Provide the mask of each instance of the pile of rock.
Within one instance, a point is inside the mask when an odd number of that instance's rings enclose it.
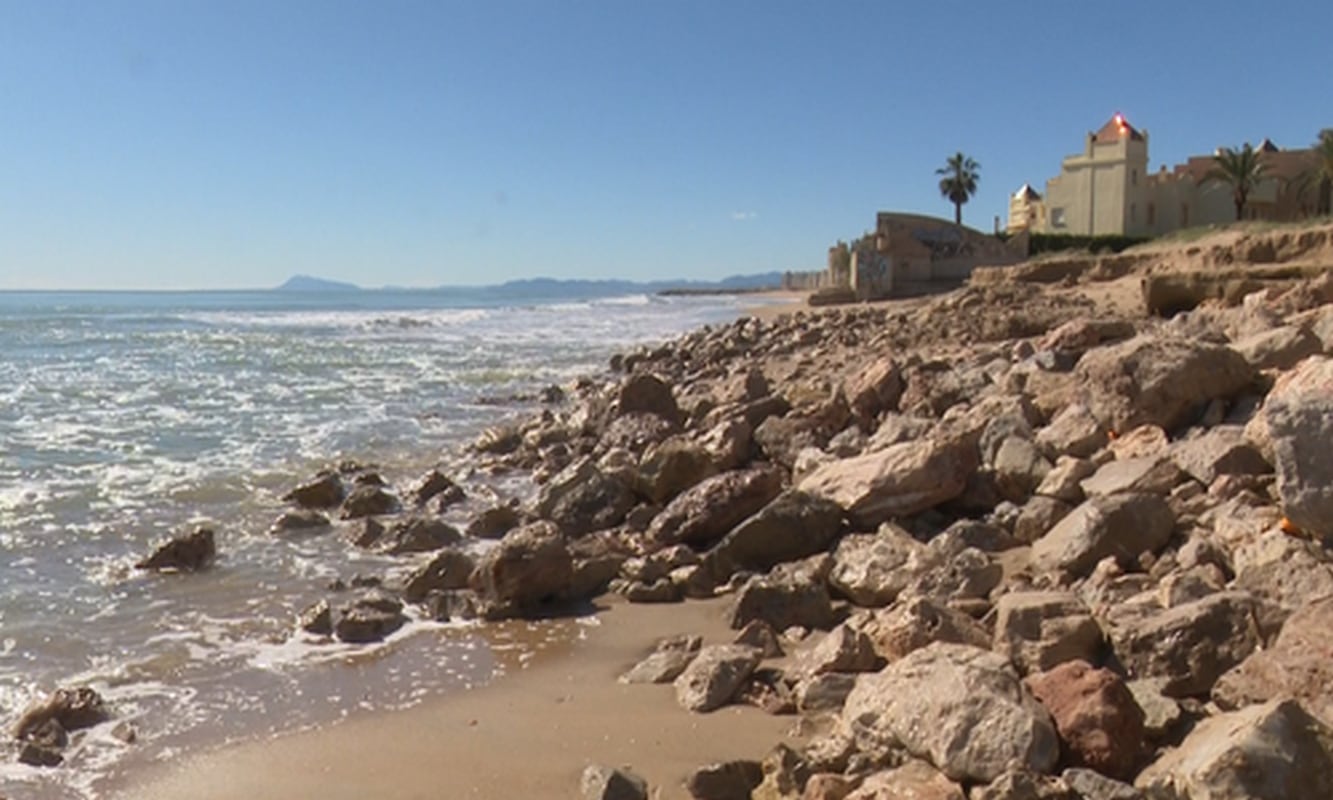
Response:
[[[1038,304],[1037,323],[1007,322],[1013,309],[983,309],[970,289],[897,314],[872,309],[738,323],[616,360],[629,373],[618,391],[656,392],[651,413],[608,390],[585,387],[578,408],[519,428],[519,444],[499,461],[552,476],[545,492],[613,498],[595,524],[549,515],[573,542],[592,539],[628,553],[612,586],[634,601],[732,594],[731,624],[747,633],[735,643],[667,642],[623,678],[632,682],[672,682],[681,706],[702,713],[736,701],[809,717],[825,732],[797,751],[781,746],[761,763],[712,765],[687,783],[694,798],[957,798],[1333,797],[1333,552],[1333,296],[1316,281],[1163,320],[1088,317],[1075,305]],[[974,312],[958,326],[970,344],[944,343],[925,316]],[[889,347],[901,324],[919,321],[914,347]],[[690,468],[655,483],[669,460]],[[727,366],[742,360],[749,371],[731,375]]]

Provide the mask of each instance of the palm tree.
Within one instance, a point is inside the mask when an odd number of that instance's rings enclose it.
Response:
[[[1333,129],[1326,129],[1320,132],[1319,140],[1313,149],[1315,158],[1314,174],[1319,182],[1318,214],[1333,214]]]
[[[1204,177],[1203,182],[1220,181],[1231,186],[1237,221],[1241,220],[1248,197],[1264,177],[1266,172],[1266,165],[1262,160],[1260,152],[1255,150],[1248,142],[1241,149],[1221,148],[1214,158],[1214,166]]]
[[[976,192],[979,179],[979,164],[971,158],[966,156],[960,151],[946,160],[946,166],[936,170],[936,174],[943,176],[938,184],[942,195],[955,205],[955,223],[961,225],[961,208]]]

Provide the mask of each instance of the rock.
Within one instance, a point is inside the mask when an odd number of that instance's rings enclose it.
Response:
[[[563,470],[543,487],[538,500],[537,509],[540,516],[555,523],[566,536],[577,537],[595,531],[613,527],[622,523],[636,502],[630,487],[621,479],[604,471],[589,459],[584,459]]]
[[[211,565],[216,558],[217,552],[213,530],[206,527],[200,527],[193,532],[170,540],[156,549],[147,558],[136,563],[135,568],[154,571],[195,572],[204,569]]]
[[[737,645],[712,645],[701,649],[685,669],[674,681],[677,702],[688,710],[696,712],[709,712],[726,705],[733,697],[760,662],[760,652],[749,647]]]
[[[400,555],[438,550],[460,542],[463,536],[457,529],[437,517],[414,516],[407,519],[397,521],[376,538],[374,544],[375,548],[389,555]]]
[[[657,416],[673,424],[679,424],[682,415],[669,385],[657,376],[645,373],[635,373],[626,378],[619,388],[617,399],[616,408],[618,414],[645,413]]]
[[[677,636],[660,641],[654,651],[625,673],[620,676],[620,682],[629,684],[648,683],[656,684],[672,682],[680,675],[695,657],[701,648],[702,640],[697,636]]]
[[[583,800],[648,800],[648,787],[643,779],[627,769],[595,765],[590,765],[583,771],[580,782],[580,792]]]
[[[895,410],[904,387],[901,374],[895,361],[890,358],[879,358],[848,377],[844,384],[844,393],[853,414],[869,429],[870,424],[881,412]]]
[[[966,800],[962,788],[928,763],[918,760],[911,760],[901,766],[874,773],[866,777],[858,788],[846,796],[845,800]]]
[[[1035,494],[1024,504],[1014,525],[1014,536],[1019,542],[1032,543],[1047,533],[1074,508],[1070,503],[1050,497]]]
[[[750,800],[752,791],[763,781],[762,765],[753,761],[731,761],[704,766],[696,770],[686,779],[686,788],[692,800]]]
[[[755,428],[753,436],[765,459],[794,471],[796,464],[801,458],[801,454],[809,451],[822,452],[829,439],[829,432],[819,419],[801,411],[793,411],[784,416],[769,418]]]
[[[291,502],[303,508],[314,509],[333,508],[342,503],[346,495],[346,490],[339,475],[335,473],[326,473],[307,483],[299,486],[282,497],[283,501]]]
[[[1150,741],[1160,742],[1169,738],[1184,715],[1179,703],[1175,700],[1163,694],[1162,689],[1169,680],[1161,678],[1146,678],[1129,682],[1127,686],[1145,715],[1144,724],[1145,734]]]
[[[655,504],[665,504],[684,491],[719,472],[712,454],[703,445],[680,436],[675,436],[649,448],[638,467],[636,486],[639,493]]]
[[[949,602],[984,599],[1000,582],[1003,576],[1003,566],[979,549],[967,547],[957,552],[937,552],[938,556],[934,559],[940,566],[919,571],[904,590],[904,595],[935,597]],[[929,544],[927,550],[936,550],[937,543],[943,540],[938,537]]]
[[[909,516],[959,496],[966,488],[968,477],[978,466],[977,450],[965,441],[928,439],[923,441],[901,443],[861,456],[835,461],[819,468],[799,482],[798,488],[807,493],[829,499],[841,506],[855,525],[864,529],[873,528],[892,517]]]
[[[993,649],[1006,656],[1024,673],[1045,671],[1065,662],[1077,660],[1098,663],[1103,649],[1103,633],[1088,608],[1071,592],[1012,592],[1001,596],[997,602]]]
[[[721,420],[702,435],[699,441],[717,468],[724,471],[733,470],[748,462],[753,445],[753,426],[743,417]]]
[[[800,671],[812,675],[834,672],[850,673],[874,671],[882,665],[869,636],[859,630],[853,629],[844,623],[835,627],[810,650],[802,654],[799,663]]]
[[[872,607],[884,606],[894,601],[915,576],[918,565],[928,564],[933,566],[931,555],[922,544],[901,528],[890,523],[884,523],[876,534],[855,534],[844,537],[833,552],[834,564],[829,577],[829,585],[858,605]]]
[[[1049,458],[1066,457],[1087,459],[1108,442],[1106,430],[1085,404],[1073,403],[1066,406],[1054,416],[1049,424],[1036,433],[1034,442]]]
[[[1107,557],[1113,557],[1123,564],[1135,564],[1142,554],[1155,552],[1165,545],[1172,533],[1175,522],[1174,515],[1165,499],[1157,495],[1144,493],[1126,493],[1091,498],[1073,510],[1032,546],[1032,562],[1035,569],[1078,577],[1087,575],[1098,562]]]
[[[488,428],[481,433],[473,445],[473,449],[479,453],[494,455],[505,455],[511,453],[520,447],[522,443],[522,433],[518,426],[513,424],[503,424]]]
[[[1059,756],[1058,739],[1048,714],[1027,692],[1004,656],[964,645],[935,643],[912,653],[875,674],[863,675],[847,700],[842,715],[842,727],[857,739],[861,750],[884,748],[900,742],[910,753],[926,759],[953,779],[987,783],[1015,764],[1040,772],[1050,771]]]
[[[1085,401],[1095,417],[1114,431],[1124,432],[1143,424],[1155,424],[1169,431],[1188,425],[1210,400],[1230,398],[1254,382],[1255,373],[1242,356],[1230,348],[1191,340],[1141,335],[1124,342],[1096,349],[1086,354],[1076,367],[1076,374],[1082,385]]]
[[[762,370],[758,368],[751,368],[739,373],[734,373],[720,383],[714,390],[714,397],[719,404],[740,404],[756,401],[771,394],[771,387]]]
[[[1333,357],[1314,356],[1307,359],[1290,372],[1282,376],[1269,394],[1259,415],[1271,440],[1283,513],[1297,527],[1318,537],[1333,537],[1333,449],[1326,444],[1333,441]]]
[[[46,768],[58,766],[65,760],[58,748],[36,742],[28,741],[21,744],[17,760],[21,763],[32,766]]]
[[[1086,768],[1068,768],[1061,773],[1060,778],[1081,800],[1145,800],[1145,796],[1131,785],[1118,781]]]
[[[1257,449],[1245,439],[1243,426],[1221,425],[1212,428],[1200,436],[1175,443],[1171,448],[1171,457],[1180,468],[1205,485],[1211,484],[1221,475],[1258,475],[1270,472],[1271,468]]]
[[[823,583],[815,583],[797,576],[764,576],[750,579],[737,593],[730,612],[729,622],[732,629],[741,629],[754,620],[762,620],[776,630],[785,630],[794,626],[810,628],[826,628],[833,624],[835,615],[828,592]]]
[[[751,705],[768,714],[776,716],[796,713],[796,706],[789,680],[781,669],[760,667],[753,672],[733,698],[734,702]]]
[[[433,469],[421,478],[413,487],[409,493],[417,507],[425,506],[430,500],[443,493],[450,492],[462,492],[461,488],[451,479],[438,470]]]
[[[1201,721],[1177,748],[1167,751],[1135,780],[1135,785],[1150,796],[1210,800],[1214,798],[1244,798],[1248,800],[1290,800],[1294,798],[1324,798],[1333,796],[1333,730],[1310,715],[1294,700],[1281,700],[1218,715]]]
[[[834,773],[815,773],[807,780],[805,791],[799,795],[800,800],[844,800],[853,790],[855,783],[850,779],[842,775]]]
[[[333,633],[339,640],[350,643],[366,643],[379,641],[400,628],[408,620],[402,612],[401,602],[381,594],[370,594],[357,599],[339,610],[333,623]]]
[[[472,585],[483,597],[501,606],[513,606],[521,610],[531,610],[543,603],[561,597],[571,584],[573,573],[573,558],[559,530],[553,523],[542,521],[523,526],[506,534],[497,546],[483,555],[472,576]]]
[[[1242,662],[1221,676],[1213,688],[1212,697],[1219,707],[1230,710],[1285,697],[1297,698],[1307,710],[1329,726],[1333,726],[1333,596],[1326,596],[1312,602],[1289,617],[1271,647],[1251,654]]]
[[[782,800],[786,798],[799,798],[803,787],[810,777],[810,769],[803,756],[785,744],[780,743],[770,750],[761,763],[761,769],[764,777],[760,785],[754,789],[751,796],[752,800]]]
[[[1066,784],[1062,778],[1037,774],[1024,770],[1012,770],[1004,773],[987,785],[975,787],[968,794],[969,800],[1086,800],[1082,796]]]
[[[353,519],[395,513],[399,507],[398,499],[379,485],[361,485],[354,488],[342,503],[340,515],[342,519]]]
[[[326,600],[320,600],[303,610],[298,617],[298,627],[309,633],[320,636],[331,636],[333,632],[333,623],[332,612]]]
[[[796,707],[803,714],[827,711],[840,711],[843,707],[847,697],[855,686],[857,677],[856,673],[838,672],[825,672],[803,676],[797,683],[795,690]]]
[[[1263,370],[1270,369],[1285,370],[1290,369],[1308,356],[1322,353],[1323,344],[1319,337],[1306,328],[1294,326],[1284,326],[1256,333],[1231,344],[1232,349],[1237,350],[1253,368]]]
[[[676,584],[669,578],[663,577],[650,582],[639,581],[631,582],[619,591],[630,603],[672,603],[681,602],[684,598],[682,588]]]
[[[876,613],[866,632],[876,653],[889,662],[895,661],[934,642],[944,642],[968,645],[984,649],[990,647],[991,637],[984,627],[962,612],[926,597],[911,597],[898,602],[888,609]]]
[[[52,721],[58,723],[61,731],[72,731],[90,727],[109,719],[110,715],[103,699],[95,690],[87,687],[58,688],[42,701],[30,705],[15,724],[14,735],[16,739],[27,739],[36,735],[38,731]]]
[[[734,572],[743,570],[764,572],[781,563],[797,560],[827,550],[841,530],[842,509],[831,501],[796,490],[787,490],[758,511],[735,526],[705,557],[705,562],[714,577],[722,581]]]
[[[328,528],[331,524],[328,518],[318,511],[307,509],[285,512],[271,525],[270,530],[274,533],[284,533]]]
[[[1080,482],[1080,487],[1086,497],[1095,497],[1126,493],[1146,493],[1168,496],[1181,481],[1186,479],[1185,474],[1165,453],[1151,456],[1117,459],[1102,465],[1089,477]]]
[[[1218,677],[1253,653],[1263,642],[1255,617],[1257,604],[1249,594],[1229,590],[1110,629],[1114,651],[1132,678],[1152,676],[1166,678],[1162,691],[1173,698],[1207,694]]]
[[[507,533],[522,524],[522,517],[517,509],[507,504],[499,504],[486,509],[477,514],[467,526],[465,533],[468,538],[489,539],[496,539],[501,538]]]
[[[733,640],[734,644],[749,646],[759,651],[763,658],[781,658],[784,654],[783,649],[773,628],[764,621],[757,619],[745,625]]]
[[[1265,532],[1253,542],[1240,545],[1233,552],[1235,575],[1234,588],[1243,589],[1290,609],[1299,608],[1314,599],[1333,594],[1333,563],[1326,548],[1320,544],[1295,538],[1278,529]]]
[[[998,487],[1005,498],[1015,502],[1022,502],[1040,485],[1053,466],[1042,454],[1030,439],[1018,436],[1008,436],[1003,439],[990,463]]]
[[[684,543],[704,547],[717,542],[736,526],[771,502],[782,490],[783,475],[780,469],[768,466],[723,473],[700,483],[676,497],[652,522],[646,534],[649,540],[661,545]]]
[[[475,567],[474,558],[461,550],[453,548],[446,548],[437,553],[430,561],[414,570],[406,579],[403,588],[403,596],[406,601],[414,603],[422,602],[430,592],[468,588],[470,577]]]
[[[1132,778],[1144,749],[1144,713],[1120,677],[1106,669],[1096,669],[1082,659],[1064,662],[1050,670],[1030,675],[1024,683],[1050,714],[1060,738],[1065,761],[1074,766],[1086,766],[1111,777],[1122,779]]]
[[[1089,460],[1067,456],[1059,456],[1050,471],[1034,491],[1036,495],[1057,499],[1074,505],[1085,500],[1085,494],[1080,486],[1081,482],[1096,472],[1097,466]]]

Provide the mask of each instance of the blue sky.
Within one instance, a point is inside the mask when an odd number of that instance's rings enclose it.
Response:
[[[982,164],[979,194],[964,209],[964,222],[987,231],[1025,180],[1040,188],[1085,136],[1118,110],[1149,133],[1152,166],[1266,136],[1285,147],[1307,147],[1333,119],[1329,41],[1333,6],[1322,2],[1171,3],[791,2],[787,0],[540,0],[347,2],[343,0],[0,1],[0,288],[228,288],[272,286],[299,272],[374,286],[491,283],[521,277],[719,278],[730,274],[822,267],[827,246],[868,230],[880,208],[951,216],[932,171],[960,149]]]

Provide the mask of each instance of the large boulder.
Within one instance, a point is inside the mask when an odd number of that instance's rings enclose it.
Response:
[[[1174,529],[1175,517],[1166,500],[1158,495],[1146,493],[1126,493],[1092,498],[1074,509],[1032,546],[1032,562],[1036,569],[1077,577],[1086,576],[1099,561],[1110,556],[1125,565],[1134,564],[1143,553],[1156,551],[1166,544]]]
[[[702,547],[714,544],[740,523],[763,508],[782,491],[783,475],[780,469],[768,466],[730,471],[705,480],[679,495],[654,518],[647,531],[647,537],[656,544],[664,546],[681,543]]]
[[[934,642],[945,642],[968,645],[984,649],[990,646],[991,636],[981,624],[966,614],[931,598],[923,597],[911,597],[899,601],[889,608],[876,612],[866,631],[877,654],[891,663]]]
[[[739,630],[755,620],[762,620],[778,632],[794,626],[809,628],[826,628],[833,624],[836,616],[827,590],[822,582],[815,582],[802,575],[774,574],[750,579],[737,593],[730,610],[729,623],[732,628]]]
[[[412,516],[395,522],[374,539],[373,547],[387,554],[394,555],[435,551],[460,542],[463,537],[461,532],[440,518],[427,516]]]
[[[214,532],[211,528],[201,527],[190,533],[171,539],[157,548],[146,558],[136,563],[135,568],[152,571],[167,572],[195,572],[206,568],[212,564],[217,554]]]
[[[282,499],[307,509],[333,508],[341,504],[346,496],[346,489],[338,473],[329,472],[297,487],[285,495]]]
[[[402,612],[402,603],[396,599],[381,594],[373,593],[359,598],[342,607],[335,615],[333,623],[333,633],[339,640],[350,643],[367,643],[381,640],[401,627],[408,620]]]
[[[1139,775],[1134,784],[1150,796],[1200,800],[1288,800],[1333,797],[1333,729],[1308,714],[1295,700],[1278,700],[1205,719],[1192,730],[1179,747],[1169,750]]]
[[[1271,647],[1254,653],[1221,677],[1213,687],[1212,698],[1223,709],[1233,709],[1284,697],[1294,697],[1327,725],[1333,726],[1333,596],[1326,596],[1299,610],[1288,619]]]
[[[356,486],[344,500],[341,506],[340,515],[342,519],[355,519],[397,512],[400,506],[398,499],[381,485],[369,483]]]
[[[1206,486],[1222,475],[1257,475],[1270,472],[1271,468],[1257,448],[1246,440],[1243,427],[1236,425],[1220,425],[1212,428],[1202,435],[1175,443],[1171,448],[1171,455],[1176,464],[1191,476]]]
[[[476,560],[464,551],[454,548],[447,548],[442,550],[428,562],[414,570],[405,580],[403,586],[403,599],[413,603],[422,602],[431,591],[446,591],[467,588]]]
[[[1253,597],[1244,592],[1221,592],[1140,618],[1132,618],[1123,624],[1111,626],[1110,635],[1115,653],[1132,678],[1159,677],[1165,679],[1161,691],[1172,698],[1207,694],[1221,675],[1247,658],[1261,646],[1263,639],[1256,618],[1257,604]]]
[[[488,600],[498,605],[525,610],[559,597],[566,592],[573,578],[573,558],[559,530],[553,523],[541,521],[518,528],[505,535],[496,546],[483,556],[472,576],[473,587]]]
[[[537,502],[538,515],[555,523],[568,536],[579,536],[620,524],[635,504],[635,498],[629,486],[619,478],[605,472],[589,459],[584,459],[564,469],[543,487]]]
[[[961,438],[943,440],[933,439],[899,443],[878,451],[855,457],[835,461],[818,468],[801,480],[798,486],[802,491],[834,501],[844,509],[855,526],[868,530],[893,517],[908,516],[928,509],[959,496],[967,486],[968,478],[978,467],[978,454],[975,446]]]
[[[1271,442],[1277,474],[1277,486],[1284,514],[1298,527],[1321,537],[1333,537],[1333,449],[1328,444],[1333,441],[1333,358],[1317,356],[1307,359],[1280,379],[1268,396],[1260,413]]]
[[[859,787],[845,796],[844,800],[965,800],[966,796],[960,786],[934,767],[923,761],[913,759],[901,766],[871,774],[864,779]]]
[[[934,554],[900,527],[891,523],[884,523],[876,534],[855,534],[844,537],[839,543],[833,554],[833,566],[829,576],[829,584],[836,591],[859,605],[870,607],[879,607],[891,604],[912,581],[923,567],[934,565]]]
[[[1078,659],[1097,663],[1103,648],[1103,633],[1088,608],[1073,593],[1061,592],[1032,591],[1006,593],[997,601],[993,650],[1007,656],[1024,673],[1048,670],[1062,663]]]
[[[895,361],[890,358],[880,358],[849,376],[844,383],[844,392],[851,410],[865,428],[869,428],[871,423],[881,412],[895,410],[904,387],[900,371]]]
[[[845,703],[840,727],[854,737],[863,751],[877,751],[900,744],[915,756],[925,758],[955,781],[989,782],[1014,765],[1045,773],[1055,766],[1059,755],[1058,737],[1047,712],[1031,697],[1004,656],[965,645],[937,643],[913,652],[877,673],[861,676]]]
[[[1255,372],[1240,354],[1230,348],[1187,339],[1141,335],[1123,342],[1091,351],[1082,358],[1076,369],[1087,405],[1097,419],[1114,431],[1123,432],[1142,424],[1154,424],[1170,431],[1189,424],[1210,400],[1233,397],[1255,380]]]
[[[1282,326],[1269,330],[1255,333],[1231,344],[1232,348],[1239,352],[1255,369],[1289,369],[1308,356],[1321,353],[1323,344],[1319,337],[1308,328],[1297,326]]]
[[[616,408],[619,414],[646,413],[655,415],[673,424],[680,423],[681,413],[670,386],[657,376],[645,373],[636,373],[626,378],[619,388]]]
[[[842,528],[842,509],[831,501],[796,490],[788,490],[731,530],[705,557],[704,562],[715,577],[722,579],[738,570],[764,572],[781,563],[797,560],[827,550]]]
[[[1144,713],[1121,678],[1108,669],[1097,669],[1081,659],[1065,662],[1048,671],[1029,676],[1025,682],[1030,691],[1051,715],[1062,743],[1066,762],[1074,766],[1087,766],[1111,777],[1126,779],[1134,775],[1144,749]]]
[[[674,685],[678,703],[689,711],[708,712],[727,704],[759,665],[762,656],[758,650],[742,645],[713,645],[702,648],[675,680]]]
[[[636,489],[651,502],[663,505],[685,490],[719,473],[713,456],[702,444],[680,436],[675,436],[649,448],[644,455],[637,472]]]
[[[64,731],[72,731],[93,726],[111,717],[102,698],[94,689],[86,687],[58,688],[43,700],[32,704],[22,714],[14,727],[15,739],[26,739],[54,720]]]
[[[627,769],[596,765],[590,765],[583,771],[580,782],[580,793],[582,800],[648,800],[648,788],[646,782],[639,776]]]

